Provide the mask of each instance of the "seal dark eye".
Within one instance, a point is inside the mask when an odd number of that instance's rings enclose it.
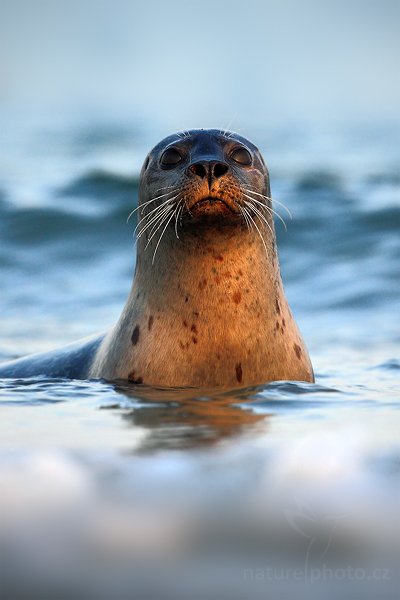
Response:
[[[237,147],[239,148],[235,148],[231,153],[230,156],[233,160],[239,164],[246,166],[250,166],[252,162],[252,158],[250,153],[246,148],[242,147]]]
[[[161,157],[160,161],[162,166],[168,167],[172,167],[176,165],[182,161],[182,156],[179,151],[175,148],[167,148],[169,149],[165,150]]]

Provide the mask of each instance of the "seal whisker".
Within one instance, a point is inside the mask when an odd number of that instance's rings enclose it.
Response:
[[[228,133],[228,132],[232,125],[238,114],[237,110],[229,121],[227,125],[222,131],[220,129],[221,136],[222,134],[225,138],[229,139]],[[231,134],[229,134],[229,135],[233,135]]]
[[[247,205],[254,213],[258,215],[259,218],[263,221],[264,221],[271,233],[272,234],[273,234],[272,229],[270,225],[267,220],[266,216],[262,214],[262,212],[254,205],[250,203],[247,203]]]
[[[159,199],[165,198],[165,197],[174,193],[178,191],[177,187],[169,192],[164,193],[153,198],[141,204],[140,207],[142,209],[141,213],[143,213],[143,209],[149,204]]]
[[[154,215],[153,213],[156,213],[168,205],[180,195],[178,193],[177,195],[164,201],[162,204],[153,209],[147,214],[142,218],[139,221],[135,228],[134,233],[135,233],[142,223],[149,219],[150,217],[150,221],[146,224],[146,226],[151,223],[154,218],[158,214]]]
[[[252,190],[249,190],[245,188],[242,188],[249,192],[261,197],[274,203],[278,204],[284,208],[288,214],[291,219],[293,218],[292,214],[288,207],[283,203],[274,198],[261,194]]]
[[[271,207],[267,206],[261,202],[245,194],[244,195],[244,196],[261,207],[265,210],[270,214],[275,214],[283,224],[285,231],[287,231],[287,227],[285,222],[281,215],[272,209]]]
[[[170,206],[172,205],[166,204],[166,205],[158,207],[158,211],[146,222],[146,217],[142,219],[141,220],[138,224],[138,225],[135,229],[135,232],[138,227],[138,226],[143,225],[143,226],[140,232],[139,231],[139,236],[141,235],[142,231],[144,231],[149,227],[163,214],[165,210],[167,210],[172,207]]]
[[[178,233],[178,222],[179,216],[183,208],[184,200],[185,199],[181,199],[178,204],[175,213],[175,232],[177,239],[180,239]]]
[[[168,205],[162,209],[150,219],[151,220],[143,225],[143,226],[137,234],[137,239],[139,239],[143,233],[154,225],[156,225],[156,224],[159,219],[159,218],[163,216],[165,212],[168,212],[171,207]],[[141,223],[139,224],[142,224],[142,220]]]
[[[149,211],[143,218],[143,219],[147,219],[152,213],[156,212],[156,211],[170,202],[174,201],[175,199],[179,197],[180,193],[179,193],[174,196],[165,200],[158,206]]]
[[[177,191],[177,189],[175,189],[170,192],[160,195],[149,200],[144,203],[138,204],[138,206],[133,210],[131,212],[128,217],[126,222],[128,223],[133,214],[140,209],[142,209],[147,205],[153,202],[158,199],[162,198]]]
[[[243,218],[243,220],[247,227],[248,231],[250,231],[250,225],[247,216],[242,207],[239,206],[239,210]]]
[[[153,215],[152,219],[147,223],[146,223],[140,231],[137,236],[137,240],[141,237],[143,233],[152,226],[156,227],[160,218],[161,220],[164,216],[166,214],[171,210],[172,210],[172,206],[168,205],[163,208],[155,215]],[[151,233],[155,230],[153,229],[152,229]]]
[[[162,238],[168,226],[174,215],[174,212],[173,212],[168,219],[157,243],[153,256],[152,260],[152,264],[154,264],[155,257]]]
[[[152,236],[153,232],[157,230],[159,225],[163,223],[162,222],[165,216],[169,214],[170,210],[174,210],[173,209],[172,207],[166,207],[166,209],[162,211],[162,213],[158,215],[157,216],[157,217],[151,225],[151,228],[148,235]]]
[[[178,228],[178,216],[179,208],[176,208],[174,215],[175,217],[175,227],[174,225],[175,230],[175,234],[177,239],[179,239],[178,231],[177,226]]]
[[[248,223],[249,230],[250,232],[253,228],[253,225],[249,218],[249,212],[243,205],[241,208],[242,213],[246,220],[247,225]]]
[[[265,250],[268,256],[268,250],[265,242],[260,230],[252,216],[249,210],[246,211],[250,220],[254,225],[259,235],[264,246]]]
[[[187,208],[187,201],[186,196],[183,196],[182,201],[182,207],[180,212],[179,219],[180,226],[182,226],[182,218],[185,207]]]
[[[150,231],[150,236],[146,244],[145,249],[146,250],[150,244],[151,241],[157,232],[163,224],[168,217],[169,213],[173,215],[173,211],[172,207],[169,207],[169,210],[165,211],[162,215],[159,220],[155,225],[151,232]]]
[[[271,203],[279,204],[281,206],[285,209],[291,219],[293,219],[292,213],[290,211],[287,206],[275,198],[271,198],[271,196],[266,196],[263,194],[258,194],[260,193],[253,191],[255,190],[249,190],[245,188],[242,189],[250,194],[255,194],[255,195],[265,199],[266,200],[270,200]],[[272,211],[277,217],[281,217],[281,215],[270,206],[266,205],[267,204],[259,203],[266,208],[268,210]],[[252,199],[255,200],[255,198]]]
[[[139,210],[140,207],[141,209],[141,205],[138,205],[136,208],[131,211],[127,218],[126,223],[127,225],[129,222],[129,221],[135,212]]]
[[[155,210],[151,212],[156,212],[156,216],[154,214],[150,221],[150,222],[145,225],[144,229],[146,229],[149,224],[150,226],[153,222],[155,228],[157,226],[155,222],[158,220],[158,217],[163,216],[167,210],[167,209],[172,208],[168,202],[164,202],[159,208],[158,206],[159,212],[158,214]],[[180,206],[179,205],[179,201],[180,203],[179,197],[181,196],[181,192],[169,200],[173,201],[177,198],[179,199],[176,203],[177,207],[175,209]],[[153,228],[150,233],[154,232],[154,228]]]
[[[229,140],[233,138],[235,134],[235,132],[230,132],[229,134],[226,130],[224,137]],[[238,129],[235,131],[239,132],[242,130]]]
[[[161,190],[166,189],[172,188],[176,186],[172,185],[168,185],[170,186],[164,186],[159,188],[155,190],[155,194],[156,193]]]

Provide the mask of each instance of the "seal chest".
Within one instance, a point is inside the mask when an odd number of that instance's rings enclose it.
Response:
[[[149,154],[142,169],[139,189],[137,262],[135,277],[129,297],[119,321],[100,346],[89,375],[109,379],[127,379],[136,383],[165,386],[247,386],[275,380],[294,380],[313,381],[313,372],[307,351],[285,297],[279,271],[268,172],[257,148],[242,136],[213,130],[194,130],[170,136],[158,144]]]

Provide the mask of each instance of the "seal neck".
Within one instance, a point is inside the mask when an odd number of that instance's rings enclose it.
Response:
[[[208,304],[215,307],[214,302],[223,302],[224,298],[250,290],[252,295],[257,293],[263,301],[267,300],[269,290],[274,291],[281,283],[277,253],[274,236],[264,234],[264,244],[258,232],[246,228],[228,227],[217,230],[198,230],[194,233],[180,235],[180,239],[169,235],[157,251],[153,264],[153,248],[139,248],[135,277],[130,300],[146,306],[155,304],[159,309],[172,310],[176,307],[178,297],[187,302],[200,302],[204,308]]]
[[[220,386],[253,385],[266,381],[285,379],[313,380],[312,373],[307,354],[284,294],[273,235],[266,238],[266,249],[255,231],[229,231],[219,232],[209,230],[205,234],[181,236],[179,241],[168,237],[152,265],[152,254],[139,249],[139,256],[132,290],[119,321],[107,338],[90,373],[108,379],[128,379],[153,385],[178,386]]]

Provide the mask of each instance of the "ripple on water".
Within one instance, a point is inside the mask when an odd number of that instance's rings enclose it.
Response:
[[[119,201],[129,205],[132,196],[137,194],[138,185],[139,181],[137,176],[133,176],[129,177],[114,173],[102,171],[93,171],[77,178],[70,183],[59,190],[59,195],[63,196],[94,197],[97,201],[102,202]]]
[[[105,394],[109,393],[110,388],[105,383],[94,381],[80,381],[55,378],[37,377],[32,378],[20,379],[0,379],[0,407],[8,405],[23,406],[27,405],[32,406],[82,400],[86,398],[97,398]]]
[[[396,371],[400,370],[400,360],[396,359],[397,358],[393,358],[387,360],[372,368],[376,370],[391,371]]]

